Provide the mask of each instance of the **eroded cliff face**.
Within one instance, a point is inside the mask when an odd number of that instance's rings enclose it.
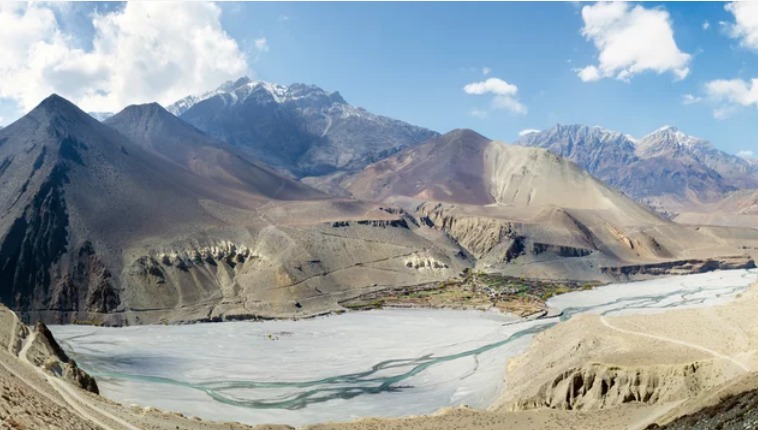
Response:
[[[567,410],[593,410],[607,408],[627,403],[657,404],[691,398],[728,380],[723,371],[722,365],[708,360],[677,365],[668,365],[629,367],[595,363],[563,371],[551,381],[540,386],[535,395],[517,401],[508,408],[513,411],[543,408],[549,408]]]
[[[385,217],[357,219],[300,225],[270,225],[257,229],[238,229],[201,232],[195,236],[145,243],[124,252],[124,267],[118,279],[122,287],[121,304],[116,313],[81,315],[82,319],[92,319],[108,324],[231,320],[240,319],[305,317],[343,310],[340,302],[371,291],[394,286],[410,286],[454,278],[473,263],[458,246],[438,231],[418,224],[413,218],[404,214]]]
[[[421,223],[444,232],[475,258],[491,267],[502,267],[506,264],[530,261],[591,258],[611,267],[623,264],[624,260],[670,258],[672,254],[653,238],[637,229],[626,229],[614,225],[605,220],[592,218],[592,214],[583,216],[588,220],[583,220],[566,210],[555,208],[545,209],[529,220],[517,215],[508,217],[506,212],[489,214],[485,209],[471,213],[451,205],[425,203],[416,208]]]

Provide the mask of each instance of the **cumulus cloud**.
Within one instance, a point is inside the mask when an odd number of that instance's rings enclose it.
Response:
[[[743,158],[755,158],[755,154],[753,150],[742,150],[737,152],[737,155]]]
[[[710,22],[707,20],[705,20],[702,25],[702,29],[704,30],[708,30],[710,27]]]
[[[526,135],[540,132],[540,130],[536,129],[523,129],[525,130],[521,130],[518,134],[520,138],[521,137],[526,136]]]
[[[740,40],[741,45],[747,48],[758,50],[758,5],[754,2],[734,2],[726,5],[725,9],[734,15],[735,22],[730,24],[725,24],[731,36]]]
[[[675,41],[669,13],[661,8],[647,9],[640,5],[634,6],[621,2],[606,3],[602,2],[582,7],[582,16],[584,23],[581,33],[587,40],[592,41],[598,50],[598,65],[590,65],[575,71],[584,82],[596,81],[602,78],[614,78],[625,81],[642,72],[651,71],[658,73],[671,72],[678,79],[684,79],[689,73],[690,55],[680,50]]]
[[[500,109],[507,110],[513,113],[520,114],[527,114],[527,108],[517,100],[517,95],[518,89],[516,85],[511,84],[501,79],[492,77],[480,82],[476,82],[465,85],[463,89],[467,94],[476,95],[493,95],[491,105],[493,109]]]
[[[492,70],[488,67],[483,67],[482,70],[482,74],[486,76],[490,74]]]
[[[3,58],[0,62],[0,99],[11,99],[27,111],[53,92],[70,99],[88,111],[117,111],[129,104],[156,101],[167,104],[188,94],[201,92],[248,72],[247,59],[235,40],[226,33],[220,23],[221,9],[212,2],[129,2],[117,10],[103,13],[93,12],[91,17],[94,34],[91,43],[82,43],[63,31],[51,6],[37,3],[0,3],[0,48]]]
[[[741,79],[734,79],[728,80],[720,79],[707,82],[705,86],[705,91],[708,98],[717,104],[717,108],[714,111],[714,117],[718,119],[723,119],[729,116],[740,106],[749,107],[751,106],[758,107],[758,79],[751,79],[749,82]]]

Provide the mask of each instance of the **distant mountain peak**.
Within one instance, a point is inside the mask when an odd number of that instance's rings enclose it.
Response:
[[[158,103],[146,103],[148,104],[130,105],[125,108],[120,112],[114,116],[126,115],[135,116],[160,115],[166,117],[177,118],[166,109]]]
[[[673,125],[663,125],[656,130],[652,133],[651,134],[662,132],[677,132],[679,131],[678,127],[677,127]]]
[[[522,136],[517,144],[543,148],[574,161],[594,175],[635,198],[642,199],[655,198],[659,200],[669,198],[679,201],[691,200],[708,201],[736,188],[754,188],[758,182],[757,169],[750,162],[722,151],[704,139],[688,135],[674,125],[665,125],[638,140],[628,135],[596,127],[558,124],[552,129]]]
[[[638,145],[640,154],[651,154],[655,152],[680,149],[687,150],[691,150],[697,147],[707,148],[712,146],[709,142],[701,138],[689,135],[679,129],[678,127],[670,125],[665,125],[639,140]]]
[[[440,136],[440,138],[459,139],[470,139],[483,140],[488,142],[492,140],[489,139],[477,132],[471,129],[462,128],[452,130],[445,134]]]
[[[328,92],[315,85],[296,83],[287,86],[260,80],[253,80],[248,77],[242,77],[234,81],[227,81],[216,89],[200,95],[190,95],[168,106],[167,110],[178,117],[199,102],[216,97],[221,97],[226,105],[233,105],[244,101],[248,98],[254,96],[268,100],[279,104],[307,98],[324,100],[328,103],[346,104],[346,102],[338,92]]]
[[[130,137],[137,141],[148,140],[142,133],[149,134],[154,127],[168,127],[176,136],[181,136],[187,134],[187,129],[191,129],[193,133],[201,133],[199,130],[175,116],[158,103],[147,103],[149,104],[132,105],[128,106],[118,113],[104,121],[104,124],[108,125],[122,132],[127,129],[129,124],[138,124],[140,132],[130,129],[133,134],[125,133]]]

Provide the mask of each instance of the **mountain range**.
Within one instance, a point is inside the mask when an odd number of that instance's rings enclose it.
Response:
[[[309,316],[343,309],[340,303],[369,292],[450,280],[469,267],[535,278],[607,280],[683,270],[697,260],[713,259],[715,266],[739,264],[722,256],[736,257],[758,248],[758,231],[738,223],[728,227],[689,226],[666,219],[617,190],[642,190],[646,181],[655,186],[656,165],[665,167],[663,192],[637,194],[642,198],[666,196],[707,196],[749,185],[750,165],[726,173],[728,164],[742,162],[668,127],[639,140],[597,128],[573,126],[528,135],[520,146],[497,142],[470,130],[455,130],[443,135],[351,107],[338,94],[303,85],[279,86],[242,79],[204,96],[185,99],[168,110],[155,103],[131,106],[100,122],[60,96],[52,95],[21,119],[0,130],[0,286],[0,300],[29,319],[63,322],[82,320],[112,324]],[[321,188],[341,190],[330,194],[307,185],[315,178],[325,178]],[[725,207],[751,209],[737,202]],[[734,200],[753,197],[745,191]],[[330,159],[335,150],[344,158]]]
[[[166,109],[206,133],[233,146],[238,150],[331,195],[351,196],[340,184],[370,164],[422,143],[439,133],[371,113],[348,104],[338,92],[329,92],[313,85],[297,84],[286,86],[242,78],[201,95],[184,97]],[[672,126],[665,126],[639,139],[600,127],[576,125],[558,125],[551,129],[525,135],[515,143],[524,146],[540,147],[573,161],[612,187],[669,217],[715,202],[732,191],[758,188],[758,163],[721,151],[707,141],[688,135]]]
[[[520,145],[545,148],[554,153],[572,160],[606,183],[622,191],[631,197],[665,213],[674,214],[702,204],[716,202],[730,192],[742,189],[758,188],[758,163],[721,151],[705,140],[690,136],[672,126],[665,126],[637,140],[628,135],[598,127],[591,127],[579,125],[558,125],[548,130],[527,134],[516,142]]]
[[[403,216],[385,211],[372,203],[334,199],[236,152],[237,148],[210,137],[155,104],[132,106],[101,123],[55,94],[19,120],[0,131],[0,282],[0,301],[22,312],[23,318],[62,322],[81,320],[118,324],[161,321],[189,321],[260,316],[307,316],[340,308],[337,302],[382,285],[408,285],[449,278],[471,264],[454,246],[434,248],[429,243],[435,232],[418,235]],[[437,267],[426,271],[406,264],[411,258]]]

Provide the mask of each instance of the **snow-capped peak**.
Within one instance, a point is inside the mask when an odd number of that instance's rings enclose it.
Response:
[[[345,103],[338,92],[328,92],[316,86],[301,84],[294,84],[287,86],[259,80],[252,80],[246,76],[234,81],[228,81],[216,89],[197,96],[188,96],[167,107],[170,112],[178,116],[185,112],[197,103],[220,95],[226,104],[231,105],[241,102],[254,94],[260,94],[261,91],[275,103],[283,103],[313,97],[327,98],[333,102]]]
[[[694,157],[721,157],[721,152],[706,140],[696,137],[688,135],[677,128],[673,126],[664,126],[649,134],[638,141],[636,152],[638,156],[645,158],[664,156],[674,156],[676,157],[684,155]]]
[[[644,147],[648,148],[653,147],[668,146],[673,145],[684,148],[691,149],[696,146],[707,144],[707,141],[700,138],[688,135],[680,130],[676,126],[666,125],[640,139],[640,144]]]

